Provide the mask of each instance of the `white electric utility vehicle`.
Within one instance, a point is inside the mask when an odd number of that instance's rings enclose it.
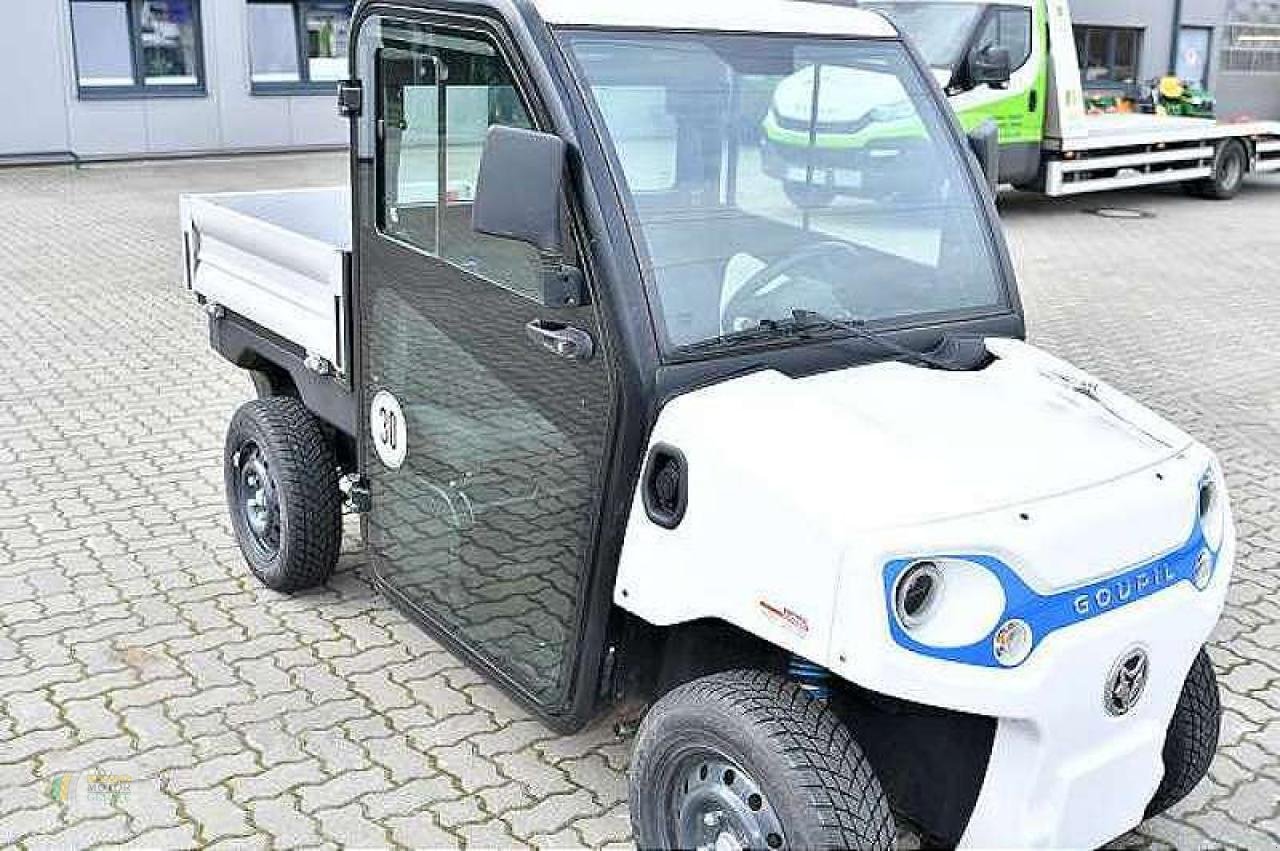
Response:
[[[323,583],[338,559],[342,508],[359,512],[372,576],[396,606],[559,731],[574,731],[616,705],[647,706],[631,757],[631,814],[641,847],[721,848],[891,847],[898,819],[933,843],[1062,847],[1102,844],[1182,798],[1204,775],[1217,742],[1219,711],[1215,676],[1203,647],[1223,607],[1236,546],[1221,470],[1211,451],[1115,389],[1024,343],[1024,317],[989,186],[995,128],[964,134],[931,70],[882,15],[827,3],[544,0],[403,0],[358,3],[352,25],[351,78],[338,92],[351,128],[351,189],[185,197],[186,282],[209,311],[212,346],[253,376],[259,395],[231,419],[224,472],[233,527],[253,574],[282,592]],[[856,84],[869,104],[865,122],[914,128],[880,146],[875,179],[887,191],[817,212],[798,207],[768,168],[766,118],[779,92],[829,69]]]
[[[1217,200],[1236,196],[1247,174],[1280,171],[1280,121],[1233,122],[1153,114],[1087,114],[1068,0],[834,0],[885,13],[913,40],[967,130],[991,119],[998,124],[1000,139],[999,182],[1056,197],[1161,184],[1181,184],[1194,194]],[[863,196],[877,192],[875,176],[885,144],[892,151],[902,137],[916,131],[909,117],[898,122],[866,121],[868,90],[856,71],[836,66],[813,65],[802,69],[793,80],[780,87],[765,121],[769,172],[785,181],[789,194],[802,205],[825,206],[840,196]],[[811,89],[821,90],[815,99],[808,96]]]

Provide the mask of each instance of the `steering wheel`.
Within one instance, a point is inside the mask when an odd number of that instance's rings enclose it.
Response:
[[[857,245],[835,240],[828,240],[804,245],[772,261],[751,275],[733,294],[724,308],[721,318],[721,333],[730,333],[737,329],[730,327],[737,318],[763,319],[768,317],[759,315],[748,307],[748,303],[761,297],[765,289],[776,280],[797,268],[821,259],[841,254],[858,256],[860,249]]]

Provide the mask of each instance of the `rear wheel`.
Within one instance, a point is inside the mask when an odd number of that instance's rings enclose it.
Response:
[[[1183,687],[1167,733],[1163,750],[1164,776],[1146,811],[1147,818],[1164,812],[1191,792],[1207,772],[1217,747],[1221,718],[1218,685],[1212,663],[1206,651],[1202,648],[1193,663]]]
[[[848,730],[825,705],[788,680],[762,671],[739,670],[712,675],[677,688],[658,701],[643,720],[633,752],[629,799],[634,829],[640,848],[781,849],[835,848],[892,849],[896,833],[886,797],[870,765]]]
[[[837,196],[836,192],[828,188],[811,184],[791,182],[784,182],[783,189],[789,201],[795,206],[803,210],[811,210],[824,209],[834,204]]]
[[[1244,144],[1237,140],[1226,140],[1219,145],[1213,161],[1213,174],[1209,177],[1189,184],[1188,189],[1194,194],[1200,197],[1215,200],[1227,200],[1235,197],[1239,192],[1248,169],[1248,154]]]
[[[246,403],[237,411],[228,429],[224,457],[224,482],[233,529],[242,552],[253,574],[268,587],[285,593],[322,584],[332,572],[338,558],[341,536],[341,496],[334,450],[315,417],[297,400],[286,397],[270,397]]]

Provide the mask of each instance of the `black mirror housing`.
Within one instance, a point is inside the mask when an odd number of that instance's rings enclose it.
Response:
[[[968,133],[968,141],[971,149],[988,181],[991,190],[995,193],[999,183],[999,143],[998,126],[994,120],[987,119]]]
[[[995,88],[1004,88],[1009,82],[1012,75],[1012,64],[1010,52],[1007,47],[992,44],[975,51],[969,57],[969,80],[975,85],[987,84]]]
[[[530,244],[540,252],[543,268],[542,305],[555,308],[579,306],[586,301],[585,280],[580,270],[563,265],[564,243],[561,203],[567,155],[567,144],[557,135],[494,124],[487,132],[478,175],[472,212],[472,227],[475,232]]]
[[[476,232],[531,244],[545,255],[560,255],[564,252],[560,207],[567,148],[563,140],[555,135],[505,126],[496,125],[489,128],[483,148],[472,213],[472,227]]]

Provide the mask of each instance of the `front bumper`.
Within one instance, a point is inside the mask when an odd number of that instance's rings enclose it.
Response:
[[[984,783],[961,844],[966,847],[1096,847],[1137,826],[1163,775],[1162,747],[1189,668],[1216,624],[1224,602],[1235,552],[1234,532],[1224,542],[1213,582],[1203,593],[1186,583],[1109,614],[1053,635],[1027,664],[1028,684],[1036,693],[1026,694],[1028,712],[1000,718]],[[1103,707],[1104,685],[1118,658],[1133,646],[1142,646],[1150,659],[1147,685],[1136,705],[1125,715],[1114,717]]]
[[[761,150],[763,172],[769,177],[786,183],[809,184],[837,193],[862,194],[881,194],[926,185],[932,187],[927,181],[932,173],[927,167],[927,152],[919,142],[898,140],[837,147],[795,145],[765,138]],[[905,157],[913,162],[912,167],[902,165]]]
[[[847,567],[843,576],[830,656],[832,671],[864,688],[909,701],[997,719],[997,728],[982,785],[960,841],[966,847],[1096,847],[1138,825],[1163,775],[1162,745],[1190,666],[1221,615],[1235,557],[1235,532],[1229,513],[1211,581],[1202,591],[1186,580],[1109,611],[1052,631],[1019,667],[1002,668],[928,656],[897,644],[884,620],[884,584]],[[1164,504],[1157,499],[1165,485],[1148,486],[1155,476],[1144,475],[1106,484],[1100,490],[1047,501],[1029,510],[1039,518],[1061,517],[1063,534],[1020,533],[1017,523],[986,515],[895,532],[882,551],[902,553],[906,542],[931,537],[920,552],[954,552],[954,541],[969,538],[1014,541],[1022,552],[1035,552],[1031,562],[1045,564],[1058,557],[1057,581],[1066,577],[1069,564],[1129,563],[1130,554],[1115,562],[1102,554],[1125,547],[1147,553],[1184,532],[1160,517],[1186,517],[1176,499]],[[1148,679],[1139,701],[1124,715],[1111,715],[1103,702],[1107,681],[1118,661],[1137,646],[1148,655]],[[1192,489],[1208,459],[1194,451],[1162,465],[1164,480]],[[1087,515],[1095,544],[1074,542],[1070,531]]]

